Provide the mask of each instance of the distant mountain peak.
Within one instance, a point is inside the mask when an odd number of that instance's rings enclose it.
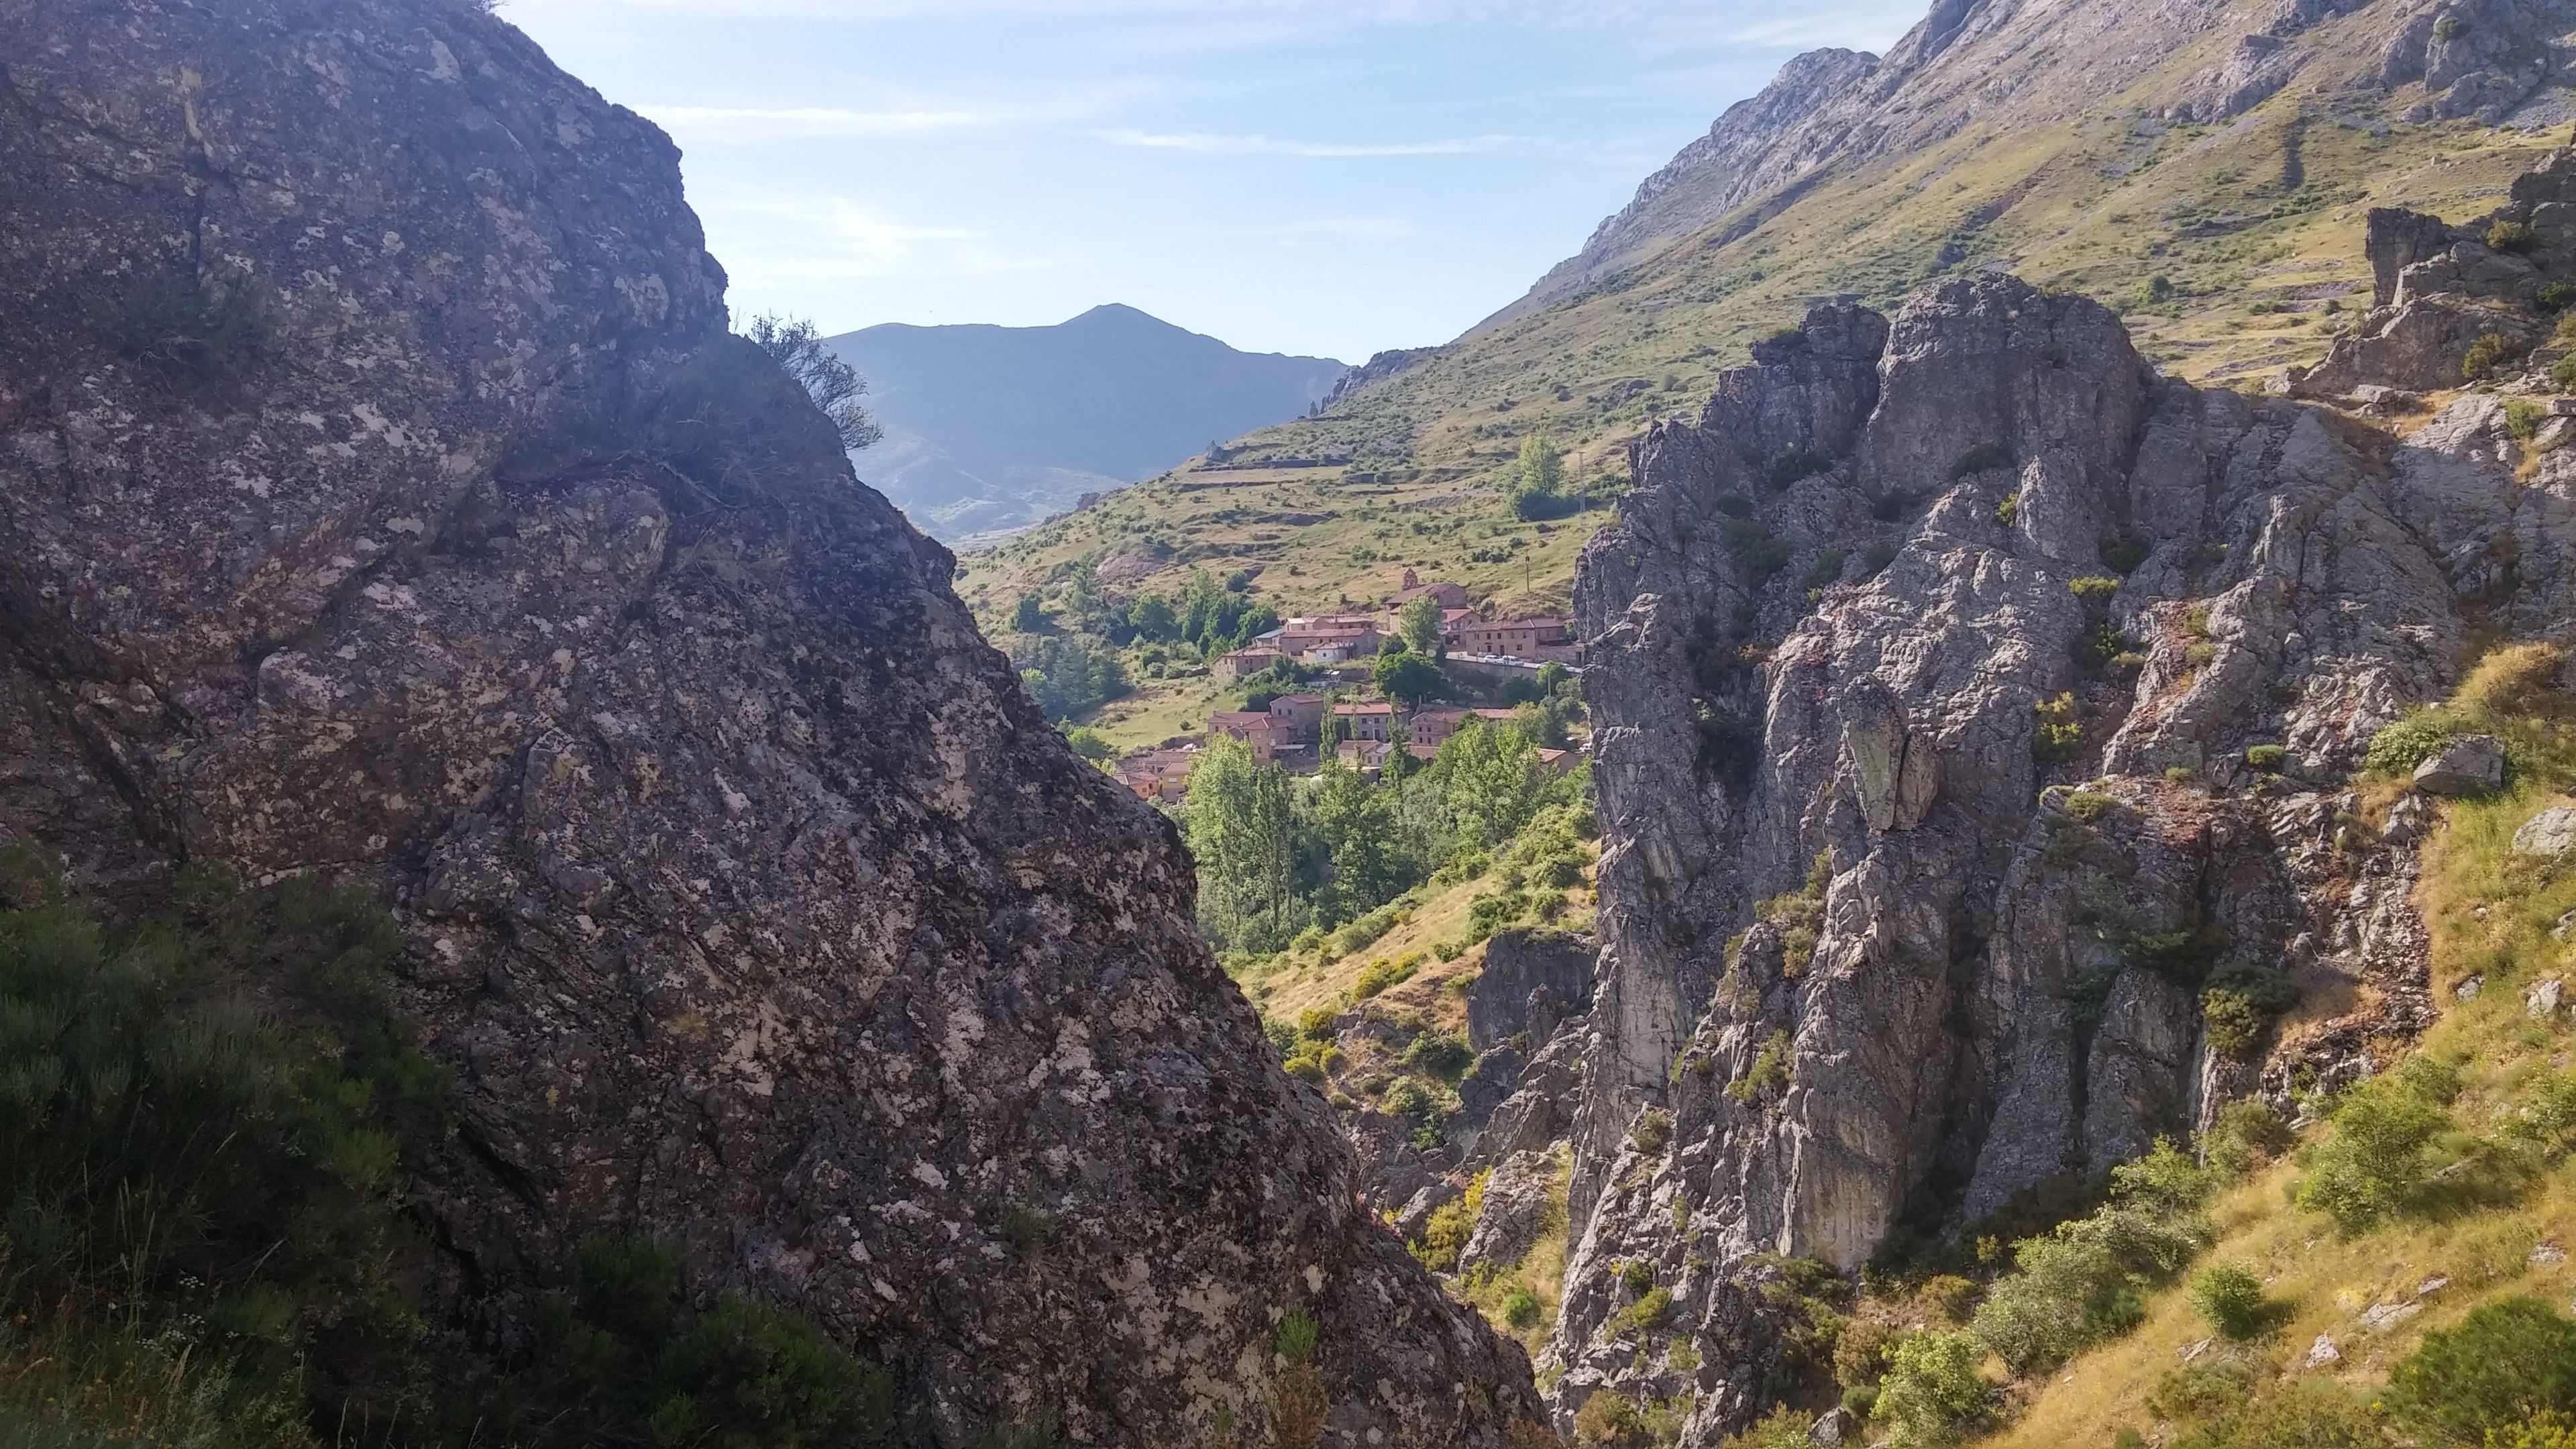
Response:
[[[1348,368],[1336,359],[1246,353],[1126,304],[1107,302],[1055,325],[1030,327],[881,325],[834,337],[829,343],[870,381],[869,404],[887,428],[886,441],[857,459],[859,471],[929,533],[951,540],[1028,526],[1090,494],[1115,490],[1184,463],[1214,438],[1228,438],[1297,417],[1329,394]]]

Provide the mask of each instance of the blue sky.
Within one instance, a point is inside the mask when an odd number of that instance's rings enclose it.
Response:
[[[1915,20],[1921,0],[1178,0],[509,0],[501,12],[602,93],[660,121],[683,147],[689,194],[731,276],[736,311],[779,310],[812,317],[831,333],[883,322],[1051,324],[1103,302],[1123,302],[1245,348],[1361,359],[1376,349],[1446,341],[1519,294],[1728,104],[1758,89],[1790,54],[1825,44],[1880,50]]]

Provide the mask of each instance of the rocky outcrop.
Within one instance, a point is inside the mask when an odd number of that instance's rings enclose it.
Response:
[[[2576,486],[2518,483],[2499,401],[2472,395],[2401,440],[2316,406],[2195,389],[2153,373],[2103,307],[1998,276],[1941,282],[1890,316],[1830,305],[1721,382],[1697,425],[1659,425],[1635,451],[1636,489],[1584,553],[1577,581],[1602,826],[1601,945],[1574,1145],[1573,1250],[1555,1362],[1560,1413],[1601,1389],[1697,1402],[1682,1442],[1705,1446],[1756,1411],[1779,1341],[1759,1307],[1771,1253],[1856,1267],[1899,1229],[1948,1232],[2059,1179],[2083,1178],[2203,1120],[2220,1099],[2370,1071],[2371,1033],[2406,1035],[2431,1019],[2410,848],[2357,831],[2340,784],[2373,729],[2450,687],[2472,627],[2563,640],[2576,598]],[[2199,1018],[2202,985],[2278,969],[2316,1000],[2362,1003],[2282,1030],[2245,1061],[2212,1053]],[[1635,1339],[1610,1264],[1644,1264],[1675,1300],[1665,1328]]]
[[[1319,1095],[1281,1075],[1249,1008],[1194,935],[1188,865],[1171,828],[1066,751],[949,589],[953,561],[853,478],[829,425],[763,353],[726,333],[722,290],[661,133],[561,74],[517,31],[462,2],[77,0],[0,17],[0,337],[0,840],[56,851],[84,890],[130,900],[182,861],[229,863],[257,880],[311,870],[375,884],[405,929],[401,1003],[456,1072],[457,1136],[416,1189],[479,1325],[507,1339],[587,1231],[646,1231],[684,1249],[691,1294],[745,1289],[786,1301],[893,1369],[921,1441],[950,1445],[1042,1420],[1078,1444],[1185,1444],[1265,1422],[1280,1315],[1315,1316],[1335,1442],[1492,1444],[1531,1400],[1522,1356],[1441,1294],[1359,1204],[1356,1167]]]
[[[2429,215],[2393,208],[2374,208],[2368,216],[2364,247],[2374,272],[2374,306],[2352,333],[2338,338],[2324,360],[2312,368],[2290,370],[2287,386],[2300,397],[2336,397],[2370,385],[2427,391],[2460,386],[2471,348],[2489,336],[2505,347],[2495,360],[2516,361],[2549,338],[2556,318],[2538,305],[2543,286],[2576,280],[2576,158],[2562,151],[2516,180],[2508,204],[2456,227]]]

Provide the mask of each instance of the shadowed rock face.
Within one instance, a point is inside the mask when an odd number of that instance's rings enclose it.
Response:
[[[1252,1013],[1194,937],[1189,867],[1169,827],[1063,748],[949,590],[952,559],[853,479],[828,426],[766,358],[725,333],[721,288],[662,134],[563,75],[507,24],[434,0],[70,1],[0,15],[0,621],[0,841],[42,844],[111,901],[141,896],[177,860],[228,862],[255,877],[321,869],[377,884],[407,932],[402,999],[458,1074],[459,1138],[418,1189],[457,1265],[452,1290],[506,1331],[587,1231],[644,1230],[685,1247],[692,1293],[744,1288],[789,1302],[892,1367],[931,1438],[956,1445],[991,1425],[1053,1417],[1076,1443],[1204,1443],[1220,1408],[1259,1426],[1280,1313],[1314,1313],[1334,1425],[1360,1442],[1490,1444],[1531,1399],[1521,1356],[1444,1298],[1354,1202],[1355,1168],[1320,1099],[1277,1070]]]
[[[1779,1343],[1754,1294],[1770,1252],[1857,1266],[1901,1228],[1954,1229],[2058,1178],[2094,1175],[2247,1091],[2286,1100],[2293,1071],[2335,1081],[2369,1069],[2366,1038],[2430,1020],[2411,854],[2347,832],[2341,784],[2372,729],[2451,687],[2473,621],[2509,637],[2567,639],[2575,596],[2576,472],[2549,460],[2521,486],[2499,399],[2469,395],[2402,441],[2319,407],[2191,388],[2154,375],[2104,308],[1990,276],[1939,283],[1890,316],[1828,306],[1724,378],[1697,426],[1659,426],[1635,451],[1636,490],[1584,554],[1577,583],[1605,847],[1600,881],[1602,949],[1576,1124],[1572,1254],[1554,1397],[1564,1413],[1605,1385],[1639,1396],[1699,1395],[1684,1443],[1710,1444],[1754,1411]],[[2198,984],[2211,968],[2286,968],[2315,1006],[2248,1061],[2212,1054],[2202,1032]],[[1615,1262],[1643,1261],[1676,1297],[1669,1325],[1640,1341],[1622,1334]],[[2285,746],[2281,775],[2257,778],[2245,750]],[[1665,1340],[1694,1339],[1699,1365],[1673,1369]],[[1757,902],[1822,885],[1757,916]]]

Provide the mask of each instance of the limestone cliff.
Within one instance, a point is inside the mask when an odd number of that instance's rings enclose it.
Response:
[[[402,1003],[457,1072],[458,1137],[418,1190],[478,1325],[505,1339],[586,1231],[646,1231],[683,1247],[693,1295],[743,1288],[789,1302],[896,1370],[909,1422],[938,1444],[1043,1421],[1080,1444],[1189,1445],[1267,1420],[1275,1324],[1291,1309],[1317,1318],[1335,1442],[1491,1444],[1530,1401],[1526,1363],[1434,1287],[1355,1202],[1355,1167],[1319,1097],[1281,1075],[1249,1009],[1194,936],[1188,866],[1169,826],[1063,748],[949,590],[953,560],[853,478],[828,425],[760,351],[726,333],[723,291],[662,134],[564,75],[508,24],[449,0],[65,0],[0,13],[0,840],[59,852],[77,885],[113,900],[147,894],[177,861],[229,862],[256,878],[316,870],[374,883],[407,931]]]
[[[2370,1035],[2408,1036],[2430,1017],[2410,851],[2351,830],[2344,781],[2372,729],[2447,691],[2475,637],[2558,638],[2576,632],[2576,463],[2516,444],[2500,396],[2468,393],[2403,438],[2329,407],[2191,388],[2145,366],[2108,310],[1991,275],[1938,283],[1890,315],[1826,305],[1725,377],[1696,425],[1659,425],[1635,451],[1637,490],[1585,553],[1578,581],[1604,838],[1600,963],[1575,1128],[1574,1234],[1554,1393],[1564,1413],[1601,1388],[1697,1402],[1682,1442],[1706,1445],[1756,1411],[1781,1348],[1758,1293],[1773,1253],[1856,1267],[1901,1231],[1950,1232],[2055,1181],[2080,1179],[2200,1121],[2225,1096],[2330,1082],[2372,1069]],[[2307,1001],[2251,1049],[2213,1050],[2199,1000],[2208,980],[2282,973]],[[1674,1302],[1651,1332],[1626,1308],[1647,1279]]]

